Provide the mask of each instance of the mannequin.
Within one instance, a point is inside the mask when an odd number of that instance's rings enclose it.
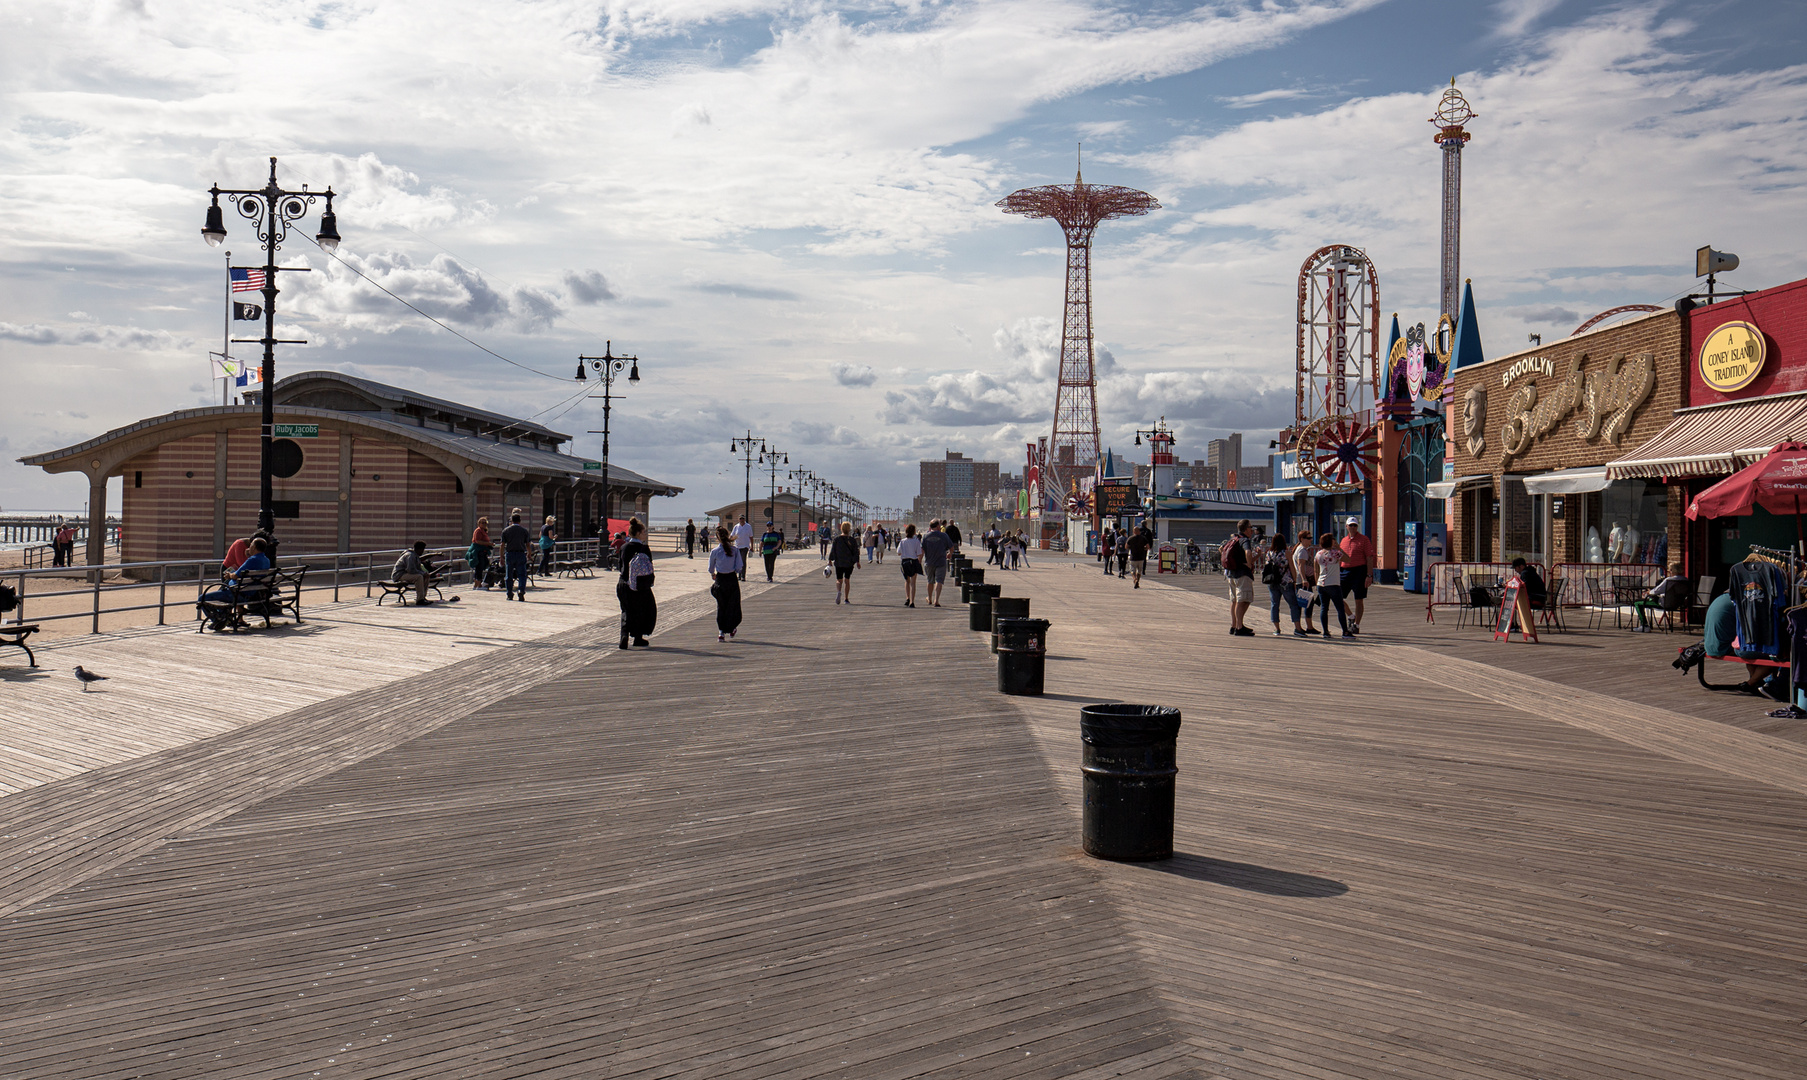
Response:
[[[1623,522],[1615,521],[1608,535],[1607,560],[1615,563],[1623,561],[1627,539],[1627,531]]]

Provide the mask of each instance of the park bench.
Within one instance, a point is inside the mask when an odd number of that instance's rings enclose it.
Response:
[[[18,624],[0,624],[0,646],[13,646],[25,651],[30,666],[36,668],[35,657],[26,642],[30,635],[38,632],[40,628],[37,624]]]
[[[392,596],[397,598],[403,604],[407,603],[406,595],[417,587],[411,582],[386,579],[376,583],[381,592],[376,601],[380,607],[385,599]],[[443,603],[444,597],[440,587],[447,571],[444,567],[430,569],[427,576],[426,589]]]
[[[221,583],[226,595],[219,599],[203,599],[197,602],[198,634],[211,627],[217,633],[229,629],[235,632],[250,628],[248,619],[262,617],[266,629],[272,625],[271,620],[287,614],[298,624],[303,621],[300,612],[301,584],[309,567],[299,566],[253,571],[236,579],[228,578]]]

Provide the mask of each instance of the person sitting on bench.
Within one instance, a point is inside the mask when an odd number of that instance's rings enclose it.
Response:
[[[262,537],[252,539],[250,546],[251,553],[227,576],[226,581],[236,584],[242,582],[246,575],[253,572],[270,569],[272,564],[268,554],[268,544]],[[210,591],[203,596],[203,602],[223,604],[230,604],[233,600],[233,592],[229,586],[223,585]]]
[[[403,552],[395,564],[391,577],[393,581],[414,584],[417,606],[428,606],[431,602],[427,597],[430,570],[422,559],[427,547],[426,542],[417,540],[410,550]]]
[[[1679,565],[1671,565],[1668,569],[1668,574],[1651,589],[1644,597],[1633,602],[1632,606],[1636,616],[1638,625],[1632,629],[1636,632],[1651,633],[1648,613],[1650,609],[1662,609],[1665,597],[1673,595],[1680,596],[1679,590],[1686,588],[1686,579],[1679,574]]]
[[[1704,619],[1702,644],[1707,657],[1722,658],[1735,655],[1744,656],[1749,655],[1735,647],[1737,634],[1737,620],[1736,603],[1728,591],[1717,596],[1707,608]],[[1766,679],[1775,673],[1764,665],[1746,663],[1747,679],[1737,687],[1742,693],[1759,694]]]

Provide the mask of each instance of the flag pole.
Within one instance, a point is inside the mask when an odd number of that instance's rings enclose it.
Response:
[[[228,406],[232,381],[230,374],[230,339],[232,311],[231,252],[225,251],[225,260],[227,273],[223,329],[222,364],[222,406]]]

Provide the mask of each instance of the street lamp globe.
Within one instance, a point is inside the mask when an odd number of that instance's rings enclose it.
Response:
[[[219,247],[228,236],[223,224],[223,214],[218,202],[217,187],[212,205],[208,208],[202,235],[209,247]]]
[[[336,215],[330,208],[330,192],[329,194],[329,207],[323,214],[320,229],[315,238],[318,245],[329,254],[335,252],[340,243],[341,238],[336,228]]]

